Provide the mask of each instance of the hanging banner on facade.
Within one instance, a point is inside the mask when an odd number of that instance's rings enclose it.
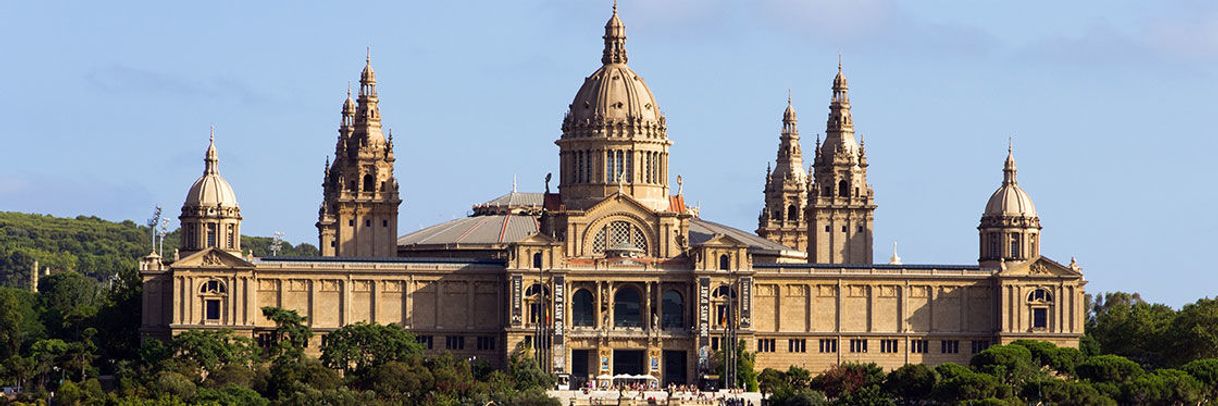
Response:
[[[751,329],[751,304],[753,281],[753,277],[742,277],[740,280],[741,303],[740,324],[740,328],[745,329]]]
[[[555,276],[553,279],[553,327],[556,343],[561,343],[564,334],[565,318],[565,276]]]
[[[518,327],[522,325],[522,287],[523,283],[521,275],[513,275],[511,278],[510,296],[511,304],[511,313],[510,317],[512,325]]]
[[[698,321],[698,360],[699,370],[703,371],[709,368],[709,328],[710,306],[710,284],[711,282],[709,277],[700,277],[698,283],[698,299],[699,297],[698,312],[699,316]]]

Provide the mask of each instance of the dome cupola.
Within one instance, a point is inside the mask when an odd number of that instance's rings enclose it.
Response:
[[[653,94],[642,78],[627,65],[625,26],[619,16],[615,5],[611,17],[604,26],[602,66],[587,77],[577,92],[563,119],[561,138],[556,143],[560,146],[561,176],[559,187],[564,206],[582,210],[619,191],[656,210],[667,210],[669,202],[667,176],[668,148],[671,144],[666,135],[666,121]]]
[[[218,156],[214,140],[214,129],[213,127],[204,161],[205,166],[203,175],[194,182],[188,192],[179,217],[182,235],[179,248],[183,257],[208,248],[217,248],[238,253],[241,249],[240,238],[240,224],[242,219],[235,192],[229,182],[220,175],[218,169]]]
[[[992,194],[987,203],[979,224],[981,261],[1021,261],[1039,257],[1039,236],[1041,227],[1035,206],[1029,194],[1018,185],[1016,164],[1013,155],[1013,147],[1009,145],[1003,171],[1004,175],[1002,185]]]

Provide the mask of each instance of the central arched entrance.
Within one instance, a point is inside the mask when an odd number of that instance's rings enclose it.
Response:
[[[625,374],[632,375],[641,375],[645,373],[645,350],[613,350],[613,366],[612,373],[615,375]]]

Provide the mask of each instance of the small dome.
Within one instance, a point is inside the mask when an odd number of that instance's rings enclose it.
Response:
[[[625,28],[617,14],[616,5],[613,14],[605,26],[604,47],[602,58],[603,66],[586,78],[571,104],[567,119],[571,124],[598,123],[603,121],[636,120],[645,123],[653,123],[662,119],[662,115],[652,93],[641,77],[626,65]]]
[[[1038,216],[1031,196],[1019,186],[1016,178],[1017,170],[1011,149],[1009,149],[1007,158],[1004,165],[1004,180],[1002,186],[995,191],[987,203],[983,217],[1023,217],[1034,218]]]
[[[1037,217],[1036,209],[1032,200],[1028,193],[1016,184],[1005,184],[992,195],[987,203],[984,214],[986,216],[1023,217]]]
[[[632,119],[648,122],[658,121],[662,115],[652,93],[641,77],[625,64],[610,64],[601,67],[587,78],[577,93],[570,107],[570,119],[576,123],[591,121]]]
[[[194,182],[190,189],[182,207],[226,207],[235,208],[239,207],[235,193],[231,185],[218,172],[218,160],[213,137],[205,156],[205,170],[203,175]]]

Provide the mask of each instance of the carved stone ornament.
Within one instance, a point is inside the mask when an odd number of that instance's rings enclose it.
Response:
[[[1051,274],[1051,272],[1045,264],[1039,263],[1035,263],[1031,265],[1030,270],[1032,274]]]
[[[224,264],[220,257],[216,252],[210,252],[202,258],[202,264],[206,266],[220,266]]]

